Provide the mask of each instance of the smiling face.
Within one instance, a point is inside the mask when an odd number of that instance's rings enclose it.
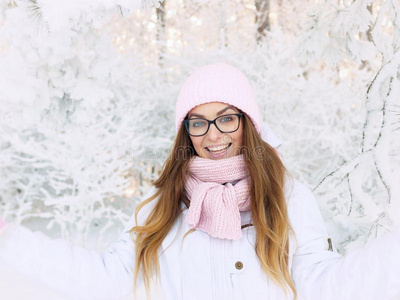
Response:
[[[240,154],[243,141],[243,125],[241,119],[239,127],[235,132],[229,133],[222,133],[216,128],[215,124],[211,124],[208,131],[205,135],[196,137],[194,136],[189,136],[199,157],[210,159],[222,159],[232,157]],[[219,102],[213,102],[200,105],[192,109],[188,114],[188,119],[203,118],[209,120],[213,120],[218,117],[230,114],[235,114],[240,112],[233,106]]]

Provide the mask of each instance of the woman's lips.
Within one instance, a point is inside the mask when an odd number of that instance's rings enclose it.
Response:
[[[225,148],[219,149],[222,146],[212,147],[209,148],[213,149],[217,149],[219,150],[211,150],[207,147],[205,147],[212,159],[218,159],[223,157],[226,156],[227,153],[229,149],[232,144],[233,143],[229,143],[229,144],[224,147]]]

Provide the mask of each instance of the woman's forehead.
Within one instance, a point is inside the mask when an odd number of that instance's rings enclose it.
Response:
[[[237,109],[232,105],[226,103],[220,102],[212,102],[208,103],[205,103],[195,107],[188,113],[189,118],[192,115],[208,117],[212,117],[220,115],[224,113],[224,112],[228,112],[237,111]]]

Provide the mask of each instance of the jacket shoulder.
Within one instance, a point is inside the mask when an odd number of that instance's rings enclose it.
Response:
[[[285,195],[288,206],[299,204],[298,202],[302,202],[303,205],[305,201],[310,200],[310,198],[314,198],[313,194],[310,188],[296,179],[290,178],[289,177],[286,181],[285,186]]]

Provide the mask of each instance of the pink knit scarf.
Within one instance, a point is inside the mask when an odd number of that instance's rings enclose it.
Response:
[[[185,184],[185,190],[190,201],[190,206],[186,216],[186,220],[191,227],[208,233],[213,237],[231,239],[238,239],[242,237],[240,211],[245,211],[250,209],[250,200],[248,188],[249,184],[249,173],[243,155],[239,155],[230,158],[219,160],[214,160],[197,157],[192,158],[189,167],[189,175]]]

